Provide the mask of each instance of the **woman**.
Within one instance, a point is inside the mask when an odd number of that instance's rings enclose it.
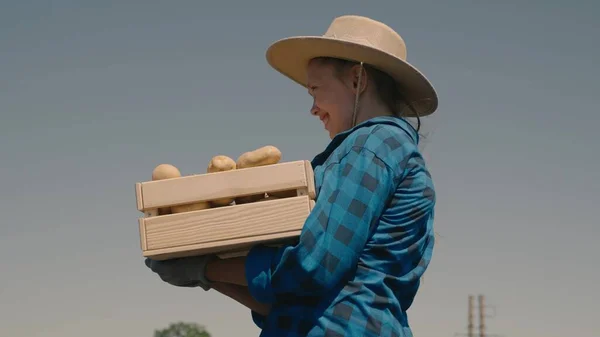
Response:
[[[294,37],[275,42],[267,52],[268,62],[278,71],[307,88],[313,99],[311,113],[322,121],[332,140],[325,150],[312,160],[317,190],[316,206],[306,221],[298,243],[278,248],[257,245],[244,257],[222,260],[212,257],[194,257],[161,262],[148,260],[147,265],[165,281],[177,286],[200,286],[207,290],[213,288],[250,308],[255,323],[262,328],[262,336],[413,336],[406,315],[419,287],[419,282],[431,259],[434,242],[433,226],[435,195],[431,177],[418,149],[419,133],[405,118],[427,116],[437,109],[437,95],[427,79],[405,61],[406,51],[402,38],[386,25],[368,18],[356,16],[343,16],[335,19],[323,37]]]

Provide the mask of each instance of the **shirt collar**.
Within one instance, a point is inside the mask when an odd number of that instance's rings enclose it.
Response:
[[[325,162],[332,152],[351,134],[358,129],[378,124],[385,124],[395,126],[400,128],[409,134],[410,137],[418,144],[419,140],[419,136],[415,128],[403,118],[391,116],[379,116],[367,120],[349,129],[338,134],[333,138],[324,151],[315,156],[311,162],[313,169],[317,166]]]

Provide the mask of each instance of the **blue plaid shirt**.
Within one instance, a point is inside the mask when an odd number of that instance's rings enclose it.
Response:
[[[405,313],[411,305],[432,255],[434,243],[433,220],[434,216],[435,194],[430,174],[418,149],[418,135],[412,126],[402,119],[390,117],[376,117],[334,137],[324,152],[312,159],[317,195],[315,207],[306,221],[297,244],[278,248],[257,245],[247,254],[246,275],[250,292],[257,301],[272,304],[272,309],[267,318],[251,311],[253,320],[262,330],[261,336],[404,336],[413,336]]]

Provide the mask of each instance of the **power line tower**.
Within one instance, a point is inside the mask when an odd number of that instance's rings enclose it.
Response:
[[[473,295],[469,295],[468,300],[468,325],[467,327],[468,331],[467,336],[469,337],[473,337],[473,330],[474,326],[473,321],[474,298],[474,296]]]
[[[482,295],[478,295],[478,299],[479,319],[479,337],[486,337],[485,334],[485,316],[484,311],[485,307],[484,304],[484,296]]]
[[[471,295],[468,296],[467,329],[467,333],[455,333],[454,336],[460,336],[475,337],[474,330],[475,326],[474,321],[474,310],[476,306],[478,310],[478,337],[503,337],[502,335],[494,334],[486,334],[486,328],[485,319],[490,316],[486,315],[485,310],[486,306],[485,303],[485,299],[484,295],[479,294],[477,297],[477,305],[475,305],[475,296]],[[493,311],[495,317],[495,308],[492,307]]]

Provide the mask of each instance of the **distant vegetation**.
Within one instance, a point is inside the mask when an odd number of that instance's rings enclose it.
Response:
[[[154,337],[211,337],[210,333],[206,330],[204,326],[195,323],[178,322],[172,323],[167,327],[163,329],[159,330],[155,330]]]

